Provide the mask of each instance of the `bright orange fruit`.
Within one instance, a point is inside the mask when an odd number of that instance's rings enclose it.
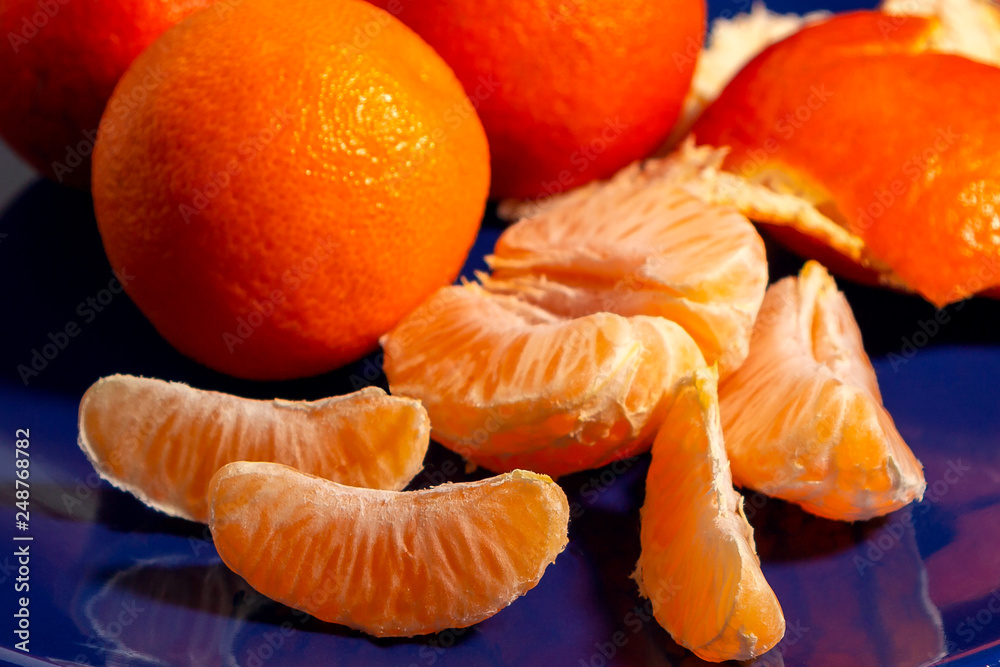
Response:
[[[719,390],[724,431],[735,483],[799,504],[809,511],[831,519],[858,520],[886,514],[922,497],[925,484],[921,466],[900,435],[883,405],[874,371],[862,345],[861,336],[848,303],[824,268],[816,262],[807,263],[798,277],[785,278],[769,288],[754,329],[749,358],[735,373],[722,381]]]
[[[0,53],[0,136],[41,174],[80,189],[90,187],[90,159],[102,115],[115,86],[134,58],[166,29],[193,12],[211,4],[211,0],[90,0],[81,3],[70,0],[4,0],[0,5],[0,32],[6,44]],[[144,101],[150,90],[161,83],[161,71],[144,71],[135,83],[141,84],[125,91],[105,117],[105,126],[114,126]]]
[[[492,294],[473,283],[441,289],[381,340],[385,351],[385,371],[394,394],[418,398],[430,413],[434,439],[481,466],[498,471],[527,468],[555,476],[594,467],[648,448],[672,398],[673,388],[679,378],[705,363],[697,346],[681,327],[665,318],[641,316],[626,317],[604,312],[566,320],[511,296]]]
[[[762,574],[751,529],[743,512],[743,499],[733,488],[720,425],[716,371],[704,368],[685,380],[652,446],[652,460],[646,482],[646,497],[641,513],[641,554],[634,576],[643,595],[651,600],[655,618],[676,641],[708,661],[749,660],[769,650],[784,636],[785,622],[779,602]]]
[[[742,69],[696,123],[692,131],[697,141],[731,148],[724,167],[776,191],[797,194],[826,216],[827,226],[847,231],[853,242],[831,245],[829,234],[817,234],[794,220],[761,218],[775,224],[778,237],[799,251],[831,263],[848,274],[915,291],[939,306],[1000,285],[1000,177],[1000,123],[990,91],[1000,89],[1000,68],[951,54],[934,52],[941,25],[936,18],[892,16],[879,12],[860,12],[838,16],[807,28],[768,48]]]
[[[805,25],[829,17],[829,11],[814,11],[802,16],[794,14],[781,14],[770,11],[763,3],[753,3],[749,12],[719,15],[711,23],[709,33],[697,63],[681,119],[674,127],[665,148],[673,148],[687,135],[693,123],[704,109],[717,98],[726,85],[743,67],[766,47],[802,29]],[[901,0],[912,5],[913,0]]]
[[[529,214],[503,233],[488,261],[494,274],[479,278],[490,291],[515,295],[565,318],[606,311],[626,316],[659,315],[680,324],[697,342],[709,364],[719,363],[723,375],[739,366],[747,354],[751,329],[767,285],[767,264],[763,242],[750,222],[729,206],[707,204],[683,189],[692,182],[676,156],[632,165],[607,182],[597,183],[552,199],[539,208],[528,206],[522,211]]]
[[[455,70],[483,120],[490,142],[493,170],[492,196],[540,199],[610,175],[631,162],[652,153],[667,137],[682,108],[705,32],[706,1],[638,2],[631,0],[604,0],[566,3],[560,0],[422,0],[418,2],[375,0],[424,37]]]
[[[207,523],[208,517],[208,483],[215,472],[225,464],[239,460],[281,462],[325,478],[355,486],[395,490],[402,489],[421,469],[429,441],[430,426],[427,413],[416,400],[389,396],[374,386],[349,395],[313,401],[251,400],[216,392],[197,390],[180,383],[117,374],[97,381],[82,397],[79,416],[79,444],[102,477],[151,506],[170,515]]]
[[[346,363],[377,347],[377,339],[437,288],[454,280],[476,236],[488,192],[489,158],[484,131],[457,78],[430,46],[392,16],[359,0],[291,0],[281,3],[250,0],[197,14],[168,31],[137,59],[117,87],[112,106],[142,81],[148,67],[163,73],[163,81],[114,130],[100,134],[94,157],[94,202],[102,239],[111,264],[136,276],[125,289],[159,332],[180,351],[217,370],[247,378],[274,379],[314,375]],[[364,48],[354,43],[359,30],[379,30]]]
[[[534,587],[546,568],[567,545],[568,503],[564,492],[549,478],[522,470],[479,481],[402,493],[347,487],[278,464],[240,462],[224,466],[211,483],[211,529],[214,542],[224,562],[259,592],[320,619],[345,625],[379,637],[411,636],[468,626],[488,618]]]

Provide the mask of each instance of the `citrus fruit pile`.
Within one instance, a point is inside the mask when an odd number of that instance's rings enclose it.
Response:
[[[986,91],[1000,88],[1000,10],[981,0],[889,4],[881,11],[779,18],[762,8],[715,26],[703,53],[705,2],[675,3],[435,0],[368,4],[357,0],[252,0],[215,4],[194,1],[79,10],[72,2],[0,61],[0,83],[20,94],[0,103],[0,132],[43,172],[91,186],[103,246],[113,267],[133,274],[127,292],[161,335],[186,355],[220,372],[260,381],[323,374],[382,346],[389,387],[311,401],[257,401],[148,378],[116,375],[96,381],[79,404],[79,445],[102,478],[166,514],[208,524],[221,559],[259,592],[311,615],[380,637],[406,637],[468,626],[494,615],[533,588],[568,543],[569,504],[555,478],[651,451],[634,581],[671,637],[706,661],[749,660],[775,647],[786,629],[780,603],[764,576],[737,484],[843,522],[880,517],[923,497],[924,472],[888,414],[850,306],[821,261],[843,275],[916,292],[938,305],[1000,288],[1000,125]],[[432,439],[496,476],[410,491]],[[511,197],[497,211],[512,220],[474,280],[453,284],[474,242],[488,197]],[[756,222],[813,262],[772,285]],[[91,126],[100,130],[69,178],[57,160]],[[34,6],[20,1],[0,5],[0,26],[24,31]],[[79,98],[78,113],[61,113],[67,98]]]
[[[925,485],[922,469],[884,409],[873,370],[848,303],[822,265],[810,261],[798,276],[779,281],[765,291],[767,269],[761,242],[748,220],[729,207],[708,200],[754,194],[752,187],[732,191],[712,175],[718,152],[688,147],[681,153],[629,168],[610,180],[553,199],[503,232],[488,262],[494,271],[475,282],[441,289],[382,339],[391,392],[419,399],[430,415],[432,437],[474,463],[496,471],[529,468],[558,477],[653,448],[641,528],[642,555],[635,575],[658,620],[678,642],[706,660],[749,659],[771,649],[784,635],[783,614],[759,567],[750,526],[732,482],[793,502],[820,516],[849,521],[882,516],[922,497]]]
[[[386,340],[389,372],[417,346],[388,351],[393,339],[428,344],[442,331],[441,340],[408,367],[412,384],[394,385],[395,397],[373,388],[316,402],[254,401],[152,379],[118,376],[101,379],[86,393],[80,407],[80,443],[99,474],[165,513],[208,523],[221,558],[259,592],[321,618],[380,636],[410,636],[470,625],[492,615],[532,588],[567,543],[569,512],[566,495],[548,476],[516,468],[514,464],[562,474],[653,447],[640,535],[642,551],[634,576],[660,624],[681,644],[707,660],[749,659],[768,651],[783,637],[785,623],[780,604],[764,577],[735,482],[833,519],[854,520],[881,516],[923,496],[923,472],[887,414],[849,306],[824,269],[815,262],[768,288],[752,328],[745,360],[719,381],[718,363],[707,366],[694,338],[664,315],[623,316],[607,312],[560,318],[518,296],[492,293],[473,283],[444,289],[432,298],[422,332],[407,319]],[[485,417],[496,421],[457,450],[477,463],[508,472],[486,480],[401,492],[418,471],[432,430],[448,447]],[[701,230],[713,216],[737,216],[676,189],[683,201],[702,211]],[[490,359],[483,369],[461,366],[462,359]],[[399,395],[420,387],[423,403]],[[431,380],[451,363],[456,373]],[[477,402],[487,395],[497,402],[486,409]],[[468,344],[486,348],[480,356],[469,353]]]
[[[749,222],[733,210],[695,197],[697,177],[674,158],[649,163],[551,206],[511,227],[497,243],[493,277],[441,289],[383,339],[392,398],[376,389],[310,403],[252,401],[149,379],[114,376],[95,383],[80,405],[80,443],[101,475],[159,510],[209,523],[221,558],[260,592],[317,616],[380,636],[406,636],[471,624],[488,617],[531,588],[565,545],[569,511],[565,494],[547,477],[521,468],[562,475],[653,448],[641,525],[642,552],[635,577],[660,623],[682,644],[706,660],[749,659],[771,649],[784,635],[784,615],[761,570],[735,481],[832,519],[857,520],[885,514],[923,496],[923,471],[886,414],[849,305],[817,262],[763,291],[767,279],[761,244]],[[417,492],[398,491],[412,479],[427,448],[428,432],[472,461],[507,475]],[[579,244],[558,254],[559,239],[571,235]],[[442,574],[427,565],[436,558],[454,568]]]

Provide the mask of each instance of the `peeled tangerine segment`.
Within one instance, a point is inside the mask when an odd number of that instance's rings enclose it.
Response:
[[[771,649],[784,636],[785,620],[779,603],[762,573],[753,538],[753,531],[744,514],[742,497],[733,489],[719,418],[716,370],[704,368],[685,381],[652,447],[652,460],[647,478],[645,503],[641,511],[641,553],[635,574],[641,593],[651,601],[655,618],[679,643],[707,661],[748,660]]]
[[[816,262],[807,262],[798,277],[785,278],[769,288],[756,324],[747,362],[720,384],[722,425],[736,483],[798,504],[810,512],[832,519],[858,520],[886,514],[922,497],[925,485],[922,467],[903,440],[882,403],[875,373],[863,348],[860,332],[848,303],[826,270]]]
[[[402,492],[354,488],[327,481],[279,464],[238,462],[225,466],[211,480],[211,530],[216,547],[225,563],[262,594],[328,622],[338,623],[381,637],[406,637],[468,626],[488,618],[535,586],[546,568],[566,546],[569,509],[564,491],[549,478],[522,470],[470,483],[448,484],[426,490]]]
[[[79,416],[79,444],[101,476],[117,487],[130,492],[146,504],[170,515],[201,522],[208,521],[207,487],[212,476],[221,466],[234,461],[276,461],[349,485],[395,490],[402,489],[420,470],[429,442],[430,423],[426,412],[417,400],[388,396],[379,388],[367,388],[352,394],[315,401],[253,400],[217,392],[198,390],[184,384],[124,375],[104,377],[89,388],[81,402]]]
[[[683,190],[672,161],[652,160],[623,169],[612,180],[585,187],[555,198],[535,209],[526,206],[521,212],[530,214],[503,232],[489,261],[493,275],[479,277],[488,290],[517,296],[561,316],[576,317],[604,311],[626,316],[645,315],[665,317],[681,325],[698,343],[708,363],[718,363],[722,374],[735,370],[746,356],[753,321],[762,301],[767,282],[767,265],[763,243],[750,221],[731,207],[707,203]]]
[[[385,351],[385,371],[394,394],[418,398],[430,413],[433,438],[480,466],[499,471],[525,468],[556,476],[598,466],[647,449],[669,405],[678,379],[705,364],[697,345],[681,326],[660,317],[626,317],[604,312],[566,320],[516,298],[491,293],[475,284],[442,288],[381,340]]]

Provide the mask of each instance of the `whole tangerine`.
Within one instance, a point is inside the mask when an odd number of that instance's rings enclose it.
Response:
[[[452,70],[421,38],[389,14],[359,0],[292,0],[280,3],[246,0],[237,6],[221,3],[174,26],[135,61],[118,85],[110,104],[137,85],[149,67],[163,72],[163,81],[122,121],[102,128],[94,155],[93,195],[100,232],[111,265],[135,276],[126,291],[162,335],[181,352],[214,369],[249,379],[280,379],[314,375],[345,364],[376,348],[378,338],[437,288],[455,279],[478,231],[489,187],[489,152],[483,128]],[[356,28],[375,35],[359,45]]]
[[[604,0],[568,2],[561,0],[420,0],[373,0],[418,32],[452,66],[478,110],[491,144],[494,197],[543,198],[601,178],[606,178],[633,161],[648,155],[663,143],[681,112],[704,36],[706,17],[705,0],[638,2],[631,0]]]

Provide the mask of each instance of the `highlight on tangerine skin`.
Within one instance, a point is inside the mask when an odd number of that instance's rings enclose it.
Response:
[[[922,498],[926,484],[922,467],[897,430],[882,401],[875,373],[863,347],[860,332],[848,303],[826,270],[816,262],[807,262],[799,276],[786,278],[769,287],[751,339],[750,354],[742,367],[720,383],[719,392],[723,427],[734,480],[740,485],[801,505],[806,510],[830,519],[854,521],[881,516]]]

